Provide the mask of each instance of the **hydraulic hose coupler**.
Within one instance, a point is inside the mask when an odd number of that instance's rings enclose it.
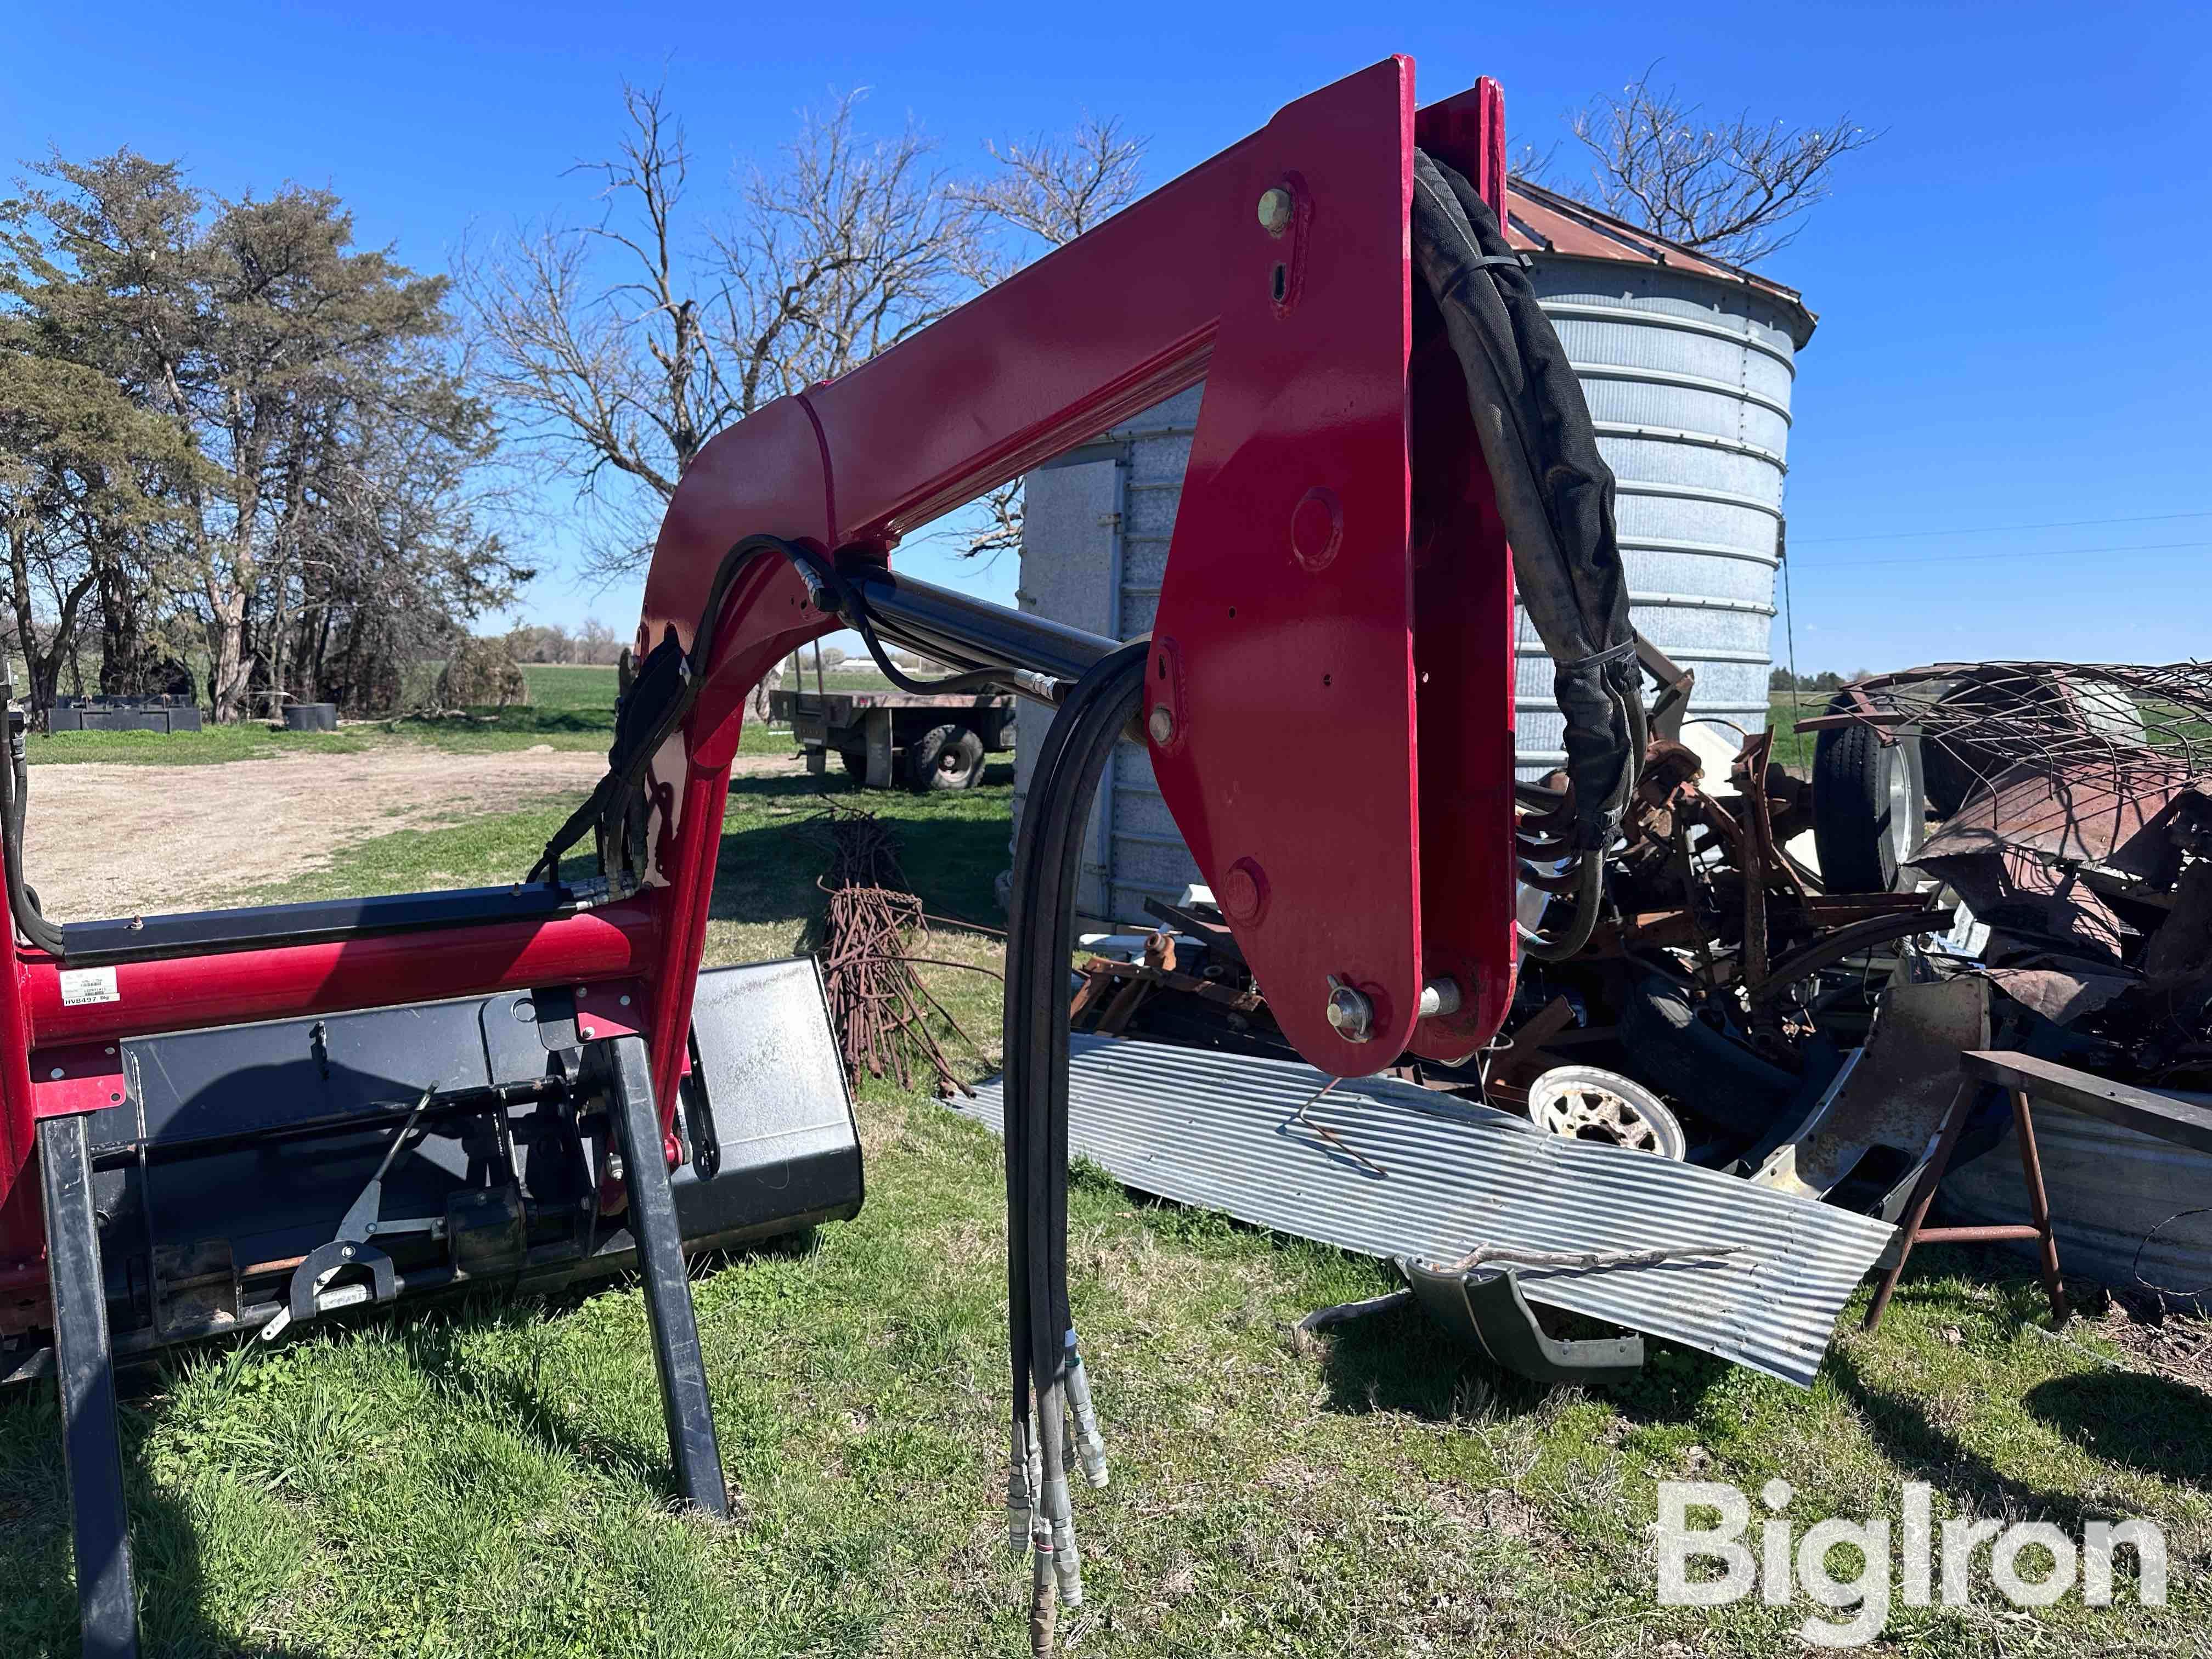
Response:
[[[1006,1495],[1008,1548],[1018,1558],[1027,1553],[1031,1547],[1041,1468],[1040,1454],[1032,1444],[1029,1425],[1025,1419],[1013,1425]]]
[[[1073,1420],[1073,1444],[1086,1482],[1095,1489],[1108,1486],[1109,1477],[1104,1444],[1099,1428],[1084,1364],[1076,1348],[1073,1332],[1068,1334],[1066,1385]]]
[[[842,617],[842,610],[837,597],[805,557],[793,557],[790,563],[806,590],[809,605],[820,614]]]
[[[1074,1534],[1071,1500],[1064,1477],[1048,1476],[1040,1496],[1040,1515],[1048,1528],[1048,1544],[1041,1540],[1053,1560],[1060,1602],[1072,1608],[1080,1605],[1082,1598],[1081,1561]]]
[[[1084,1597],[1081,1559],[1076,1541],[1072,1519],[1057,1521],[1053,1523],[1051,1552],[1060,1601],[1069,1608],[1080,1607]]]

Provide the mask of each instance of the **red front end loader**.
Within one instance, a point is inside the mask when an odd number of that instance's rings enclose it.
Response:
[[[1490,1039],[1510,1000],[1517,950],[1568,950],[1588,926],[1600,846],[1642,753],[1636,665],[1605,474],[1571,374],[1503,236],[1503,106],[1493,83],[1418,108],[1411,61],[1394,57],[1289,105],[1263,129],[845,378],[770,405],[714,440],[684,478],[659,533],[608,774],[525,881],[510,887],[58,926],[42,915],[21,868],[26,773],[0,765],[11,928],[0,966],[0,1370],[60,1385],[87,1653],[137,1650],[114,1401],[114,1359],[171,1342],[305,1324],[338,1309],[479,1280],[545,1285],[633,1265],[643,1278],[678,1489],[709,1514],[726,1509],[684,1253],[854,1213],[861,1200],[858,1140],[811,963],[700,972],[726,798],[747,698],[769,665],[836,629],[945,664],[940,690],[1002,687],[1056,704],[1017,846],[1005,1031],[1009,1221],[1011,1542],[1033,1553],[1040,1641],[1054,1602],[1080,1600],[1067,1460],[1103,1481],[1103,1452],[1064,1284],[1071,887],[1087,801],[1105,754],[1134,732],[1285,1034],[1316,1066],[1349,1078],[1413,1054],[1460,1059]],[[902,535],[1201,379],[1204,400],[1152,634],[1132,643],[1097,637],[897,575],[891,556]],[[1544,800],[1540,836],[1516,831],[1512,735],[1515,581],[1558,666],[1574,793]],[[1564,938],[1516,937],[1517,854],[1551,866]]]

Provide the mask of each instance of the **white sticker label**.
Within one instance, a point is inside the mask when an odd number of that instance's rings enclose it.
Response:
[[[64,969],[59,974],[61,996],[64,1006],[74,1006],[116,1002],[120,1000],[115,969],[111,968]]]

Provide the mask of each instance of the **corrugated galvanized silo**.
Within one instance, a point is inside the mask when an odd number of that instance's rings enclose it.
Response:
[[[1511,240],[1531,258],[1530,277],[1578,375],[1604,457],[1618,479],[1616,516],[1637,628],[1679,664],[1697,672],[1691,714],[1756,730],[1765,724],[1795,351],[1810,337],[1814,320],[1794,291],[1685,252],[1556,194],[1516,182],[1510,202]],[[1520,631],[1516,750],[1525,775],[1562,761],[1561,721],[1550,698],[1552,665],[1523,617]]]
[[[1814,325],[1796,292],[1674,247],[1583,205],[1516,182],[1508,228],[1581,380],[1605,459],[1617,475],[1619,530],[1637,627],[1698,678],[1691,716],[1755,730],[1765,723],[1794,356]],[[1194,388],[1030,475],[1018,601],[1024,609],[1127,640],[1151,629],[1201,393]],[[1158,793],[1144,750],[1125,742],[1102,783],[1079,908],[1090,918],[1141,922],[1145,896],[1171,897],[1199,876]],[[1564,758],[1549,659],[1523,617],[1520,628],[1516,744],[1523,775],[1539,775]],[[1048,714],[1023,708],[1017,769],[1017,815]],[[1736,733],[1716,723],[1709,749],[1734,751]]]

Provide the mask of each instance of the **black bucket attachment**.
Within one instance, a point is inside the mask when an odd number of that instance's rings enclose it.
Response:
[[[85,1119],[110,1340],[117,1355],[311,1320],[341,1308],[487,1283],[541,1291],[640,1265],[622,1122],[623,1085],[651,1091],[623,1057],[641,1038],[593,1036],[573,987],[153,1036],[122,1042],[125,1100]],[[862,1203],[862,1173],[853,1109],[813,961],[802,958],[702,973],[695,1001],[691,1067],[677,1106],[680,1160],[665,1185],[684,1252],[727,1247],[854,1216]],[[52,1370],[53,1345],[36,1331],[0,1351],[0,1379],[21,1380]],[[616,1000],[616,989],[596,985],[587,999]],[[627,1010],[604,1016],[623,1030]]]
[[[52,1323],[0,1344],[0,1382],[56,1374],[63,1400],[84,1650],[89,1659],[135,1659],[138,1650],[114,1399],[116,1357],[257,1330],[268,1338],[339,1310],[488,1283],[542,1290],[635,1266],[641,1273],[678,1492],[690,1505],[720,1518],[728,1508],[684,1256],[854,1216],[863,1200],[856,1124],[816,963],[805,957],[701,974],[672,1148],[666,1142],[632,1000],[617,985],[571,986],[122,1041],[123,1095],[108,1109],[39,1126]]]

